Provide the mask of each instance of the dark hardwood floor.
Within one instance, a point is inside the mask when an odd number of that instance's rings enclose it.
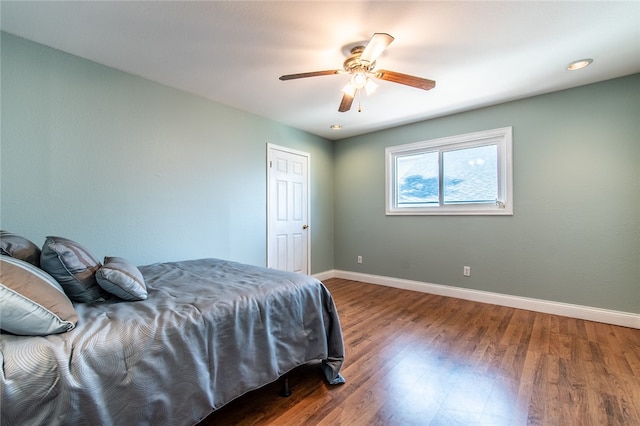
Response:
[[[640,330],[427,294],[339,279],[324,281],[335,299],[342,323],[346,352],[346,360],[342,371],[347,384],[329,387],[323,379],[317,365],[302,366],[289,374],[293,395],[287,398],[277,396],[282,384],[277,382],[245,395],[210,415],[201,425],[517,425],[640,425]]]

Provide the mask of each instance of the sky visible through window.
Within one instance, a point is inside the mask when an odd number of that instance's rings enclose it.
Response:
[[[447,151],[443,152],[443,174],[444,180],[443,189],[444,193],[443,200],[444,204],[476,203],[493,202],[497,199],[498,189],[497,152],[497,144],[477,147]],[[439,204],[439,175],[438,152],[426,152],[401,156],[397,157],[398,195],[398,205],[413,206]]]

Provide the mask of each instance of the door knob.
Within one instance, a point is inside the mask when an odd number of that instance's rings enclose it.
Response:
[[[309,225],[303,225],[302,229],[305,230],[309,228]]]

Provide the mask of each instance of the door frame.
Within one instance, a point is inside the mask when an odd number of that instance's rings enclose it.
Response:
[[[269,267],[271,235],[271,190],[272,192],[270,175],[271,171],[271,151],[275,150],[305,157],[307,162],[307,172],[306,180],[307,184],[306,191],[307,196],[306,199],[307,221],[306,252],[306,263],[307,275],[311,275],[311,205],[310,201],[311,197],[310,190],[311,184],[310,180],[311,176],[311,154],[307,152],[301,151],[267,142],[266,163],[266,174],[267,188],[266,197],[267,215],[266,260],[267,267]]]

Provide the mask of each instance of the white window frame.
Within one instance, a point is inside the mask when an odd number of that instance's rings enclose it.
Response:
[[[513,215],[513,183],[512,160],[512,126],[495,129],[436,139],[385,148],[386,165],[385,170],[385,193],[386,215]],[[487,203],[443,204],[442,171],[440,173],[439,184],[440,188],[439,205],[413,207],[401,207],[397,205],[397,185],[396,158],[404,155],[438,151],[441,160],[443,151],[454,149],[479,147],[487,145],[497,145],[498,165],[498,196],[495,202]]]

